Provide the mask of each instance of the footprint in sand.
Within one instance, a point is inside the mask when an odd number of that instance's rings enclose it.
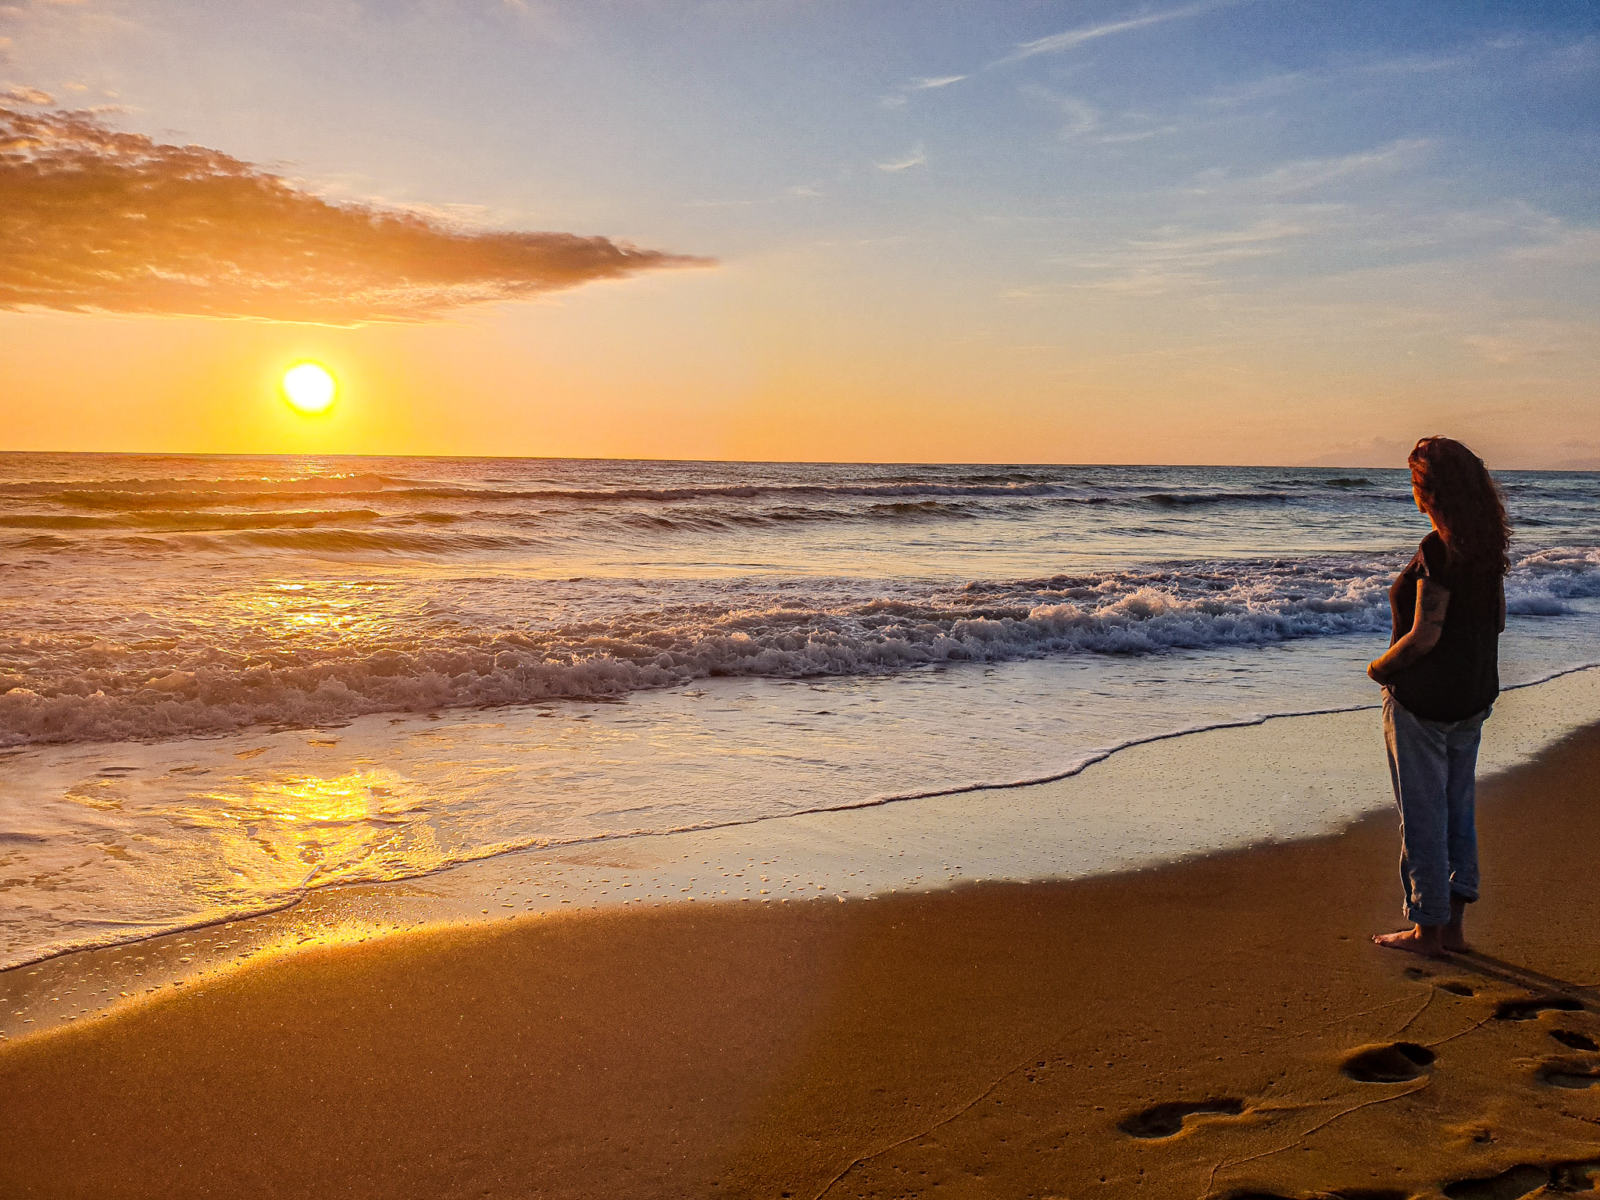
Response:
[[[1600,1060],[1550,1059],[1543,1063],[1535,1072],[1536,1079],[1551,1086],[1577,1090],[1600,1086]]]
[[[1564,1012],[1581,1011],[1584,1005],[1569,996],[1553,995],[1539,995],[1517,1000],[1504,1001],[1497,1005],[1493,1015],[1496,1020],[1526,1021],[1537,1018],[1540,1013],[1547,1011],[1560,1011]]]
[[[1549,1165],[1520,1164],[1492,1177],[1466,1179],[1446,1184],[1441,1190],[1448,1200],[1519,1200],[1548,1189],[1558,1192],[1577,1192],[1594,1191],[1600,1184],[1600,1158]]]
[[[1349,1078],[1366,1083],[1398,1083],[1417,1079],[1427,1072],[1437,1057],[1427,1048],[1414,1042],[1399,1042],[1360,1047],[1350,1053],[1341,1064],[1341,1072]]]
[[[1549,1185],[1552,1171],[1545,1167],[1525,1164],[1516,1166],[1496,1176],[1461,1180],[1446,1185],[1442,1190],[1448,1200],[1517,1200]]]
[[[1456,996],[1470,997],[1476,994],[1475,989],[1464,981],[1457,979],[1436,980],[1434,972],[1418,967],[1405,968],[1404,975],[1410,979],[1420,981],[1430,981],[1440,990]]]
[[[1124,1118],[1118,1125],[1119,1129],[1133,1137],[1144,1139],[1158,1139],[1172,1137],[1183,1131],[1187,1118],[1205,1116],[1239,1116],[1245,1112],[1243,1102],[1234,1098],[1219,1098],[1193,1102],[1169,1102],[1156,1105]]]
[[[1580,1032],[1564,1029],[1555,1029],[1550,1031],[1550,1036],[1563,1045],[1573,1050],[1592,1051],[1600,1050],[1600,1045],[1592,1038]]]
[[[1551,1169],[1551,1186],[1558,1191],[1578,1192],[1586,1191],[1600,1191],[1600,1158],[1558,1164]]]

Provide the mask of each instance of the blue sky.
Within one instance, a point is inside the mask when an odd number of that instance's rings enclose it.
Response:
[[[502,350],[524,338],[545,369],[555,354],[600,354],[608,326],[652,344],[652,376],[708,379],[716,394],[683,414],[696,435],[664,452],[807,457],[953,457],[987,426],[960,412],[962,398],[992,405],[996,426],[1032,423],[1039,436],[992,436],[981,457],[1255,460],[1385,455],[1446,423],[1521,465],[1600,462],[1600,438],[1582,428],[1600,376],[1600,6],[1589,3],[1294,2],[1097,3],[547,2],[285,3],[271,6],[39,1],[0,7],[0,83],[45,91],[61,106],[120,105],[106,120],[165,142],[197,143],[279,171],[319,195],[415,208],[479,227],[574,231],[719,260],[714,269],[576,290],[543,305],[498,305],[459,320]],[[782,413],[846,380],[864,441],[793,413],[794,454],[777,444],[760,407]],[[600,419],[562,451],[629,453]],[[952,430],[947,444],[926,430],[894,440],[920,413]],[[616,376],[607,395],[642,386],[637,363]],[[593,390],[598,367],[571,363]],[[516,362],[480,386],[503,386]]]

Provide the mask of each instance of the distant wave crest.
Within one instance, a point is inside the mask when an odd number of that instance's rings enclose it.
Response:
[[[0,485],[0,498],[90,511],[193,510],[216,506],[242,507],[314,502],[327,499],[378,500],[401,505],[433,500],[497,505],[536,502],[571,504],[680,503],[694,501],[748,501],[766,498],[857,499],[936,497],[983,497],[1003,500],[1036,497],[1068,502],[1173,505],[1228,503],[1281,503],[1294,497],[1278,489],[1224,490],[1197,488],[1169,491],[1126,486],[1107,488],[1014,475],[983,474],[950,481],[911,478],[871,482],[811,483],[738,483],[643,487],[639,486],[583,487],[476,486],[365,475],[301,477],[276,480],[232,479],[177,481],[113,480],[91,486],[58,480]],[[1367,486],[1365,480],[1331,479],[1321,484],[1334,487]]]
[[[831,482],[692,483],[681,486],[536,486],[422,480],[384,474],[159,480],[120,478],[98,483],[50,480],[0,484],[0,549],[44,553],[143,553],[159,548],[227,554],[298,549],[313,553],[442,556],[536,548],[552,537],[651,535],[666,537],[797,525],[1011,519],[1082,506],[1114,506],[1174,513],[1231,506],[1280,508],[1306,493],[1293,490],[1191,486],[1157,490],[1134,483],[1094,484],[1041,479],[1029,472],[979,472],[955,478],[899,477]]]

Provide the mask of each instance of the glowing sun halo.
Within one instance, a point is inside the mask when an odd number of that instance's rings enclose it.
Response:
[[[332,406],[336,393],[336,383],[330,372],[318,363],[310,362],[301,362],[289,368],[282,378],[282,390],[289,405],[299,413],[313,415],[324,413]]]

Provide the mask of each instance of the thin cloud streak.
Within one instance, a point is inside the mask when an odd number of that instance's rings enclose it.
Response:
[[[907,155],[902,158],[885,162],[877,162],[873,164],[880,170],[891,173],[903,171],[927,164],[925,149],[919,144]]]
[[[1230,228],[1184,229],[1168,226],[1143,237],[1131,238],[1111,253],[1081,258],[1070,265],[1084,277],[1072,284],[1074,288],[1148,297],[1215,285],[1214,270],[1282,255],[1288,246],[1314,235],[1317,230],[1303,220],[1264,217],[1246,226]]]
[[[883,96],[880,102],[884,108],[896,109],[905,107],[908,101],[908,93],[914,92],[940,90],[971,78],[966,73],[934,77],[922,77],[905,84],[901,90]]]
[[[433,215],[395,210],[367,202],[332,202],[265,168],[204,147],[171,145],[112,129],[90,111],[30,111],[0,106],[0,274],[0,310],[25,308],[254,318],[339,324],[426,320],[465,305],[512,300],[652,269],[701,264],[709,261],[571,233],[474,231]]]
[[[1196,197],[1231,198],[1236,202],[1272,200],[1289,200],[1338,185],[1402,174],[1419,166],[1433,153],[1437,143],[1428,138],[1401,138],[1375,148],[1332,157],[1288,160],[1252,176],[1235,177],[1217,169],[1207,170],[1194,177],[1184,189],[1185,194]]]
[[[1191,18],[1238,2],[1238,0],[1204,0],[1204,2],[1078,28],[1019,44],[1014,51],[992,65],[1008,64],[1044,54],[1059,53],[1098,39],[1147,28],[1176,20]]]
[[[1518,37],[1498,37],[1460,45],[1448,51],[1362,59],[1346,59],[1315,68],[1281,72],[1221,87],[1200,101],[1206,107],[1226,109],[1266,100],[1276,100],[1316,88],[1347,87],[1354,81],[1427,76],[1440,73],[1482,71],[1495,59],[1514,51],[1530,51],[1528,40]],[[1530,63],[1523,69],[1534,72],[1558,59],[1580,57],[1588,50],[1595,66],[1600,64],[1600,38],[1548,48],[1541,63]]]
[[[1333,158],[1307,159],[1284,164],[1261,176],[1257,182],[1261,189],[1271,194],[1301,193],[1351,178],[1402,171],[1413,167],[1431,151],[1434,143],[1426,138],[1408,138],[1396,140],[1376,149]]]

